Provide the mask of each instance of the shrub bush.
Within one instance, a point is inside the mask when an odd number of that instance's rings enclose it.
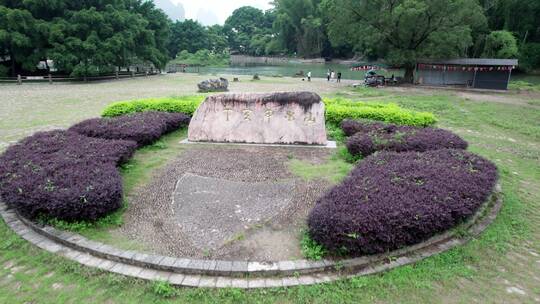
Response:
[[[449,131],[441,129],[428,127],[424,128],[408,126],[399,126],[388,124],[365,122],[360,122],[347,120],[341,124],[345,134],[355,134],[347,139],[346,145],[348,150],[352,155],[367,156],[375,152],[384,150],[397,152],[414,151],[420,152],[447,148],[460,149],[466,149],[468,145],[461,137]]]
[[[354,135],[359,132],[366,133],[375,130],[383,129],[386,125],[382,123],[378,122],[365,120],[362,121],[347,119],[342,121],[340,126],[346,136],[349,137]]]
[[[425,112],[418,112],[404,109],[394,104],[367,103],[361,102],[355,102],[345,99],[336,98],[334,99],[325,99],[324,102],[326,106],[326,118],[327,122],[339,125],[344,119],[369,119],[382,121],[404,125],[423,126],[428,126],[436,123],[436,119],[433,114]],[[189,97],[182,97],[151,99],[121,102],[117,102],[110,105],[103,111],[102,116],[107,117],[111,117],[123,115],[131,113],[147,111],[174,112],[179,112],[192,115],[202,102],[204,98],[200,96],[191,96]]]
[[[189,96],[185,97],[163,98],[138,100],[132,101],[127,101],[112,103],[105,108],[102,114],[103,117],[113,117],[132,113],[148,111],[153,111],[177,113],[184,113],[188,115],[192,115],[202,102],[205,97],[197,96]]]
[[[340,124],[344,119],[367,119],[387,122],[401,125],[422,126],[429,126],[435,124],[437,120],[432,113],[424,112],[418,112],[404,109],[395,104],[385,104],[373,103],[355,102],[343,99],[325,99],[324,102],[326,106],[326,120],[330,123]]]
[[[308,218],[309,233],[313,240],[333,252],[345,252],[353,256],[381,253],[417,243],[455,226],[467,219],[487,200],[495,185],[497,178],[497,171],[495,165],[483,158],[463,150],[444,149],[419,153],[415,152],[381,152],[367,158],[339,185],[332,189],[320,198]]]
[[[58,130],[56,131],[37,133],[8,148],[0,157],[0,195],[7,204],[21,213],[31,218],[43,215],[69,221],[80,220],[95,220],[120,208],[122,196],[122,183],[121,178],[115,166],[128,160],[136,149],[136,143],[132,141],[118,140],[107,140],[87,137],[73,132]]]
[[[6,66],[0,65],[0,77],[7,77],[8,75],[9,70]]]
[[[106,118],[99,118],[86,120],[71,127],[69,130],[87,136],[108,139],[116,139],[133,140],[140,146],[148,145],[160,138],[162,135],[177,129],[184,125],[188,124],[190,119],[187,115],[180,113],[147,112],[135,113],[118,117]]]
[[[535,92],[540,91],[540,85],[531,83],[530,82],[517,80],[518,81],[511,81],[507,87],[511,90],[524,91]]]

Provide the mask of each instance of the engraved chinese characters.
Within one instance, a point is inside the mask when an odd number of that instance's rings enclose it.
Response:
[[[289,92],[285,93],[259,94],[225,94],[208,97],[201,105],[192,118],[188,133],[189,141],[224,142],[258,143],[273,144],[303,144],[326,145],[326,136],[324,114],[324,105],[317,94],[309,92]]]

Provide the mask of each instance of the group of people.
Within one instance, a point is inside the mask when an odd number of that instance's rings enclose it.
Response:
[[[342,73],[338,71],[337,73],[334,71],[329,69],[327,72],[327,81],[330,82],[336,80],[337,83],[340,83],[341,81]]]
[[[342,73],[338,71],[337,73],[334,71],[329,69],[327,72],[327,81],[330,82],[336,80],[337,83],[341,83]],[[312,72],[310,71],[308,71],[307,76],[308,82],[310,82],[312,77]]]

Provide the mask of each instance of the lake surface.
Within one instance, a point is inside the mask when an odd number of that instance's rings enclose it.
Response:
[[[291,77],[300,71],[304,71],[305,74],[311,70],[313,78],[326,78],[326,74],[329,69],[338,72],[342,72],[342,79],[363,80],[366,71],[350,71],[351,65],[339,64],[307,64],[299,63],[293,64],[274,66],[263,65],[243,66],[215,67],[187,67],[187,72],[198,72],[202,74],[215,75],[251,75],[258,74],[262,76],[276,76]],[[540,75],[533,75],[521,73],[513,73],[510,80],[520,80],[529,82],[535,84],[540,84]],[[395,77],[403,76],[405,70],[395,69],[385,69],[376,71],[381,75],[389,77],[393,74]]]
[[[246,75],[251,75],[258,74],[262,76],[276,76],[291,77],[300,71],[302,71],[306,74],[311,70],[313,78],[326,78],[327,71],[330,69],[342,73],[342,79],[364,80],[365,71],[350,71],[350,65],[334,64],[287,64],[289,65],[273,66],[264,65],[244,66],[214,67],[200,67],[198,71],[202,74],[209,74]],[[403,75],[403,71],[399,70],[380,70],[377,74],[385,75],[389,77],[393,74],[397,77]],[[197,68],[189,67],[186,72],[196,72]]]

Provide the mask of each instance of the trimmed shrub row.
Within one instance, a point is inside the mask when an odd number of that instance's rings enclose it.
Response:
[[[182,113],[147,112],[135,113],[113,118],[99,118],[86,120],[71,127],[69,130],[87,136],[108,139],[116,139],[133,140],[140,146],[151,144],[165,134],[188,124],[190,117]]]
[[[429,126],[434,124],[438,121],[432,113],[424,112],[420,112],[404,109],[395,104],[383,104],[373,103],[355,102],[343,99],[325,99],[326,111],[326,118],[327,122],[339,125],[344,119],[366,119],[380,121],[402,125],[419,126]]]
[[[179,114],[148,112],[114,118],[88,120],[73,127],[69,131],[61,130],[37,133],[8,148],[0,157],[0,195],[7,204],[27,217],[34,218],[41,215],[67,221],[86,220],[96,220],[120,208],[122,203],[122,180],[116,166],[129,160],[138,146],[150,143],[163,134],[186,124],[189,119],[185,114]]]
[[[197,96],[186,96],[188,97],[146,99],[131,101],[116,102],[109,105],[105,108],[102,114],[103,117],[113,117],[133,113],[148,111],[153,111],[177,113],[184,113],[188,115],[192,115],[203,101],[205,97]]]
[[[344,120],[341,125],[344,132],[346,135],[355,134],[347,139],[346,145],[349,152],[353,155],[367,156],[378,151],[394,151],[398,152],[413,151],[421,152],[446,148],[461,149],[467,149],[468,143],[457,135],[449,131],[441,129],[428,127],[424,128],[409,126],[400,126],[389,124]]]
[[[370,119],[403,125],[422,126],[427,126],[432,125],[437,121],[433,114],[425,112],[418,112],[404,109],[394,104],[386,104],[355,102],[344,99],[325,99],[324,102],[326,106],[326,120],[330,123],[340,124],[345,119]],[[198,107],[203,102],[203,97],[197,96],[190,97],[148,99],[124,102],[117,102],[109,105],[101,115],[105,117],[112,117],[131,113],[147,111],[180,112],[192,115]]]
[[[310,236],[317,242],[333,252],[340,252],[355,256],[385,252],[421,242],[437,234],[454,227],[468,218],[485,202],[494,188],[497,178],[497,171],[495,165],[483,158],[463,150],[443,149],[421,153],[415,152],[382,152],[368,157],[353,170],[343,183],[333,188],[319,200],[309,215],[308,222]]]

